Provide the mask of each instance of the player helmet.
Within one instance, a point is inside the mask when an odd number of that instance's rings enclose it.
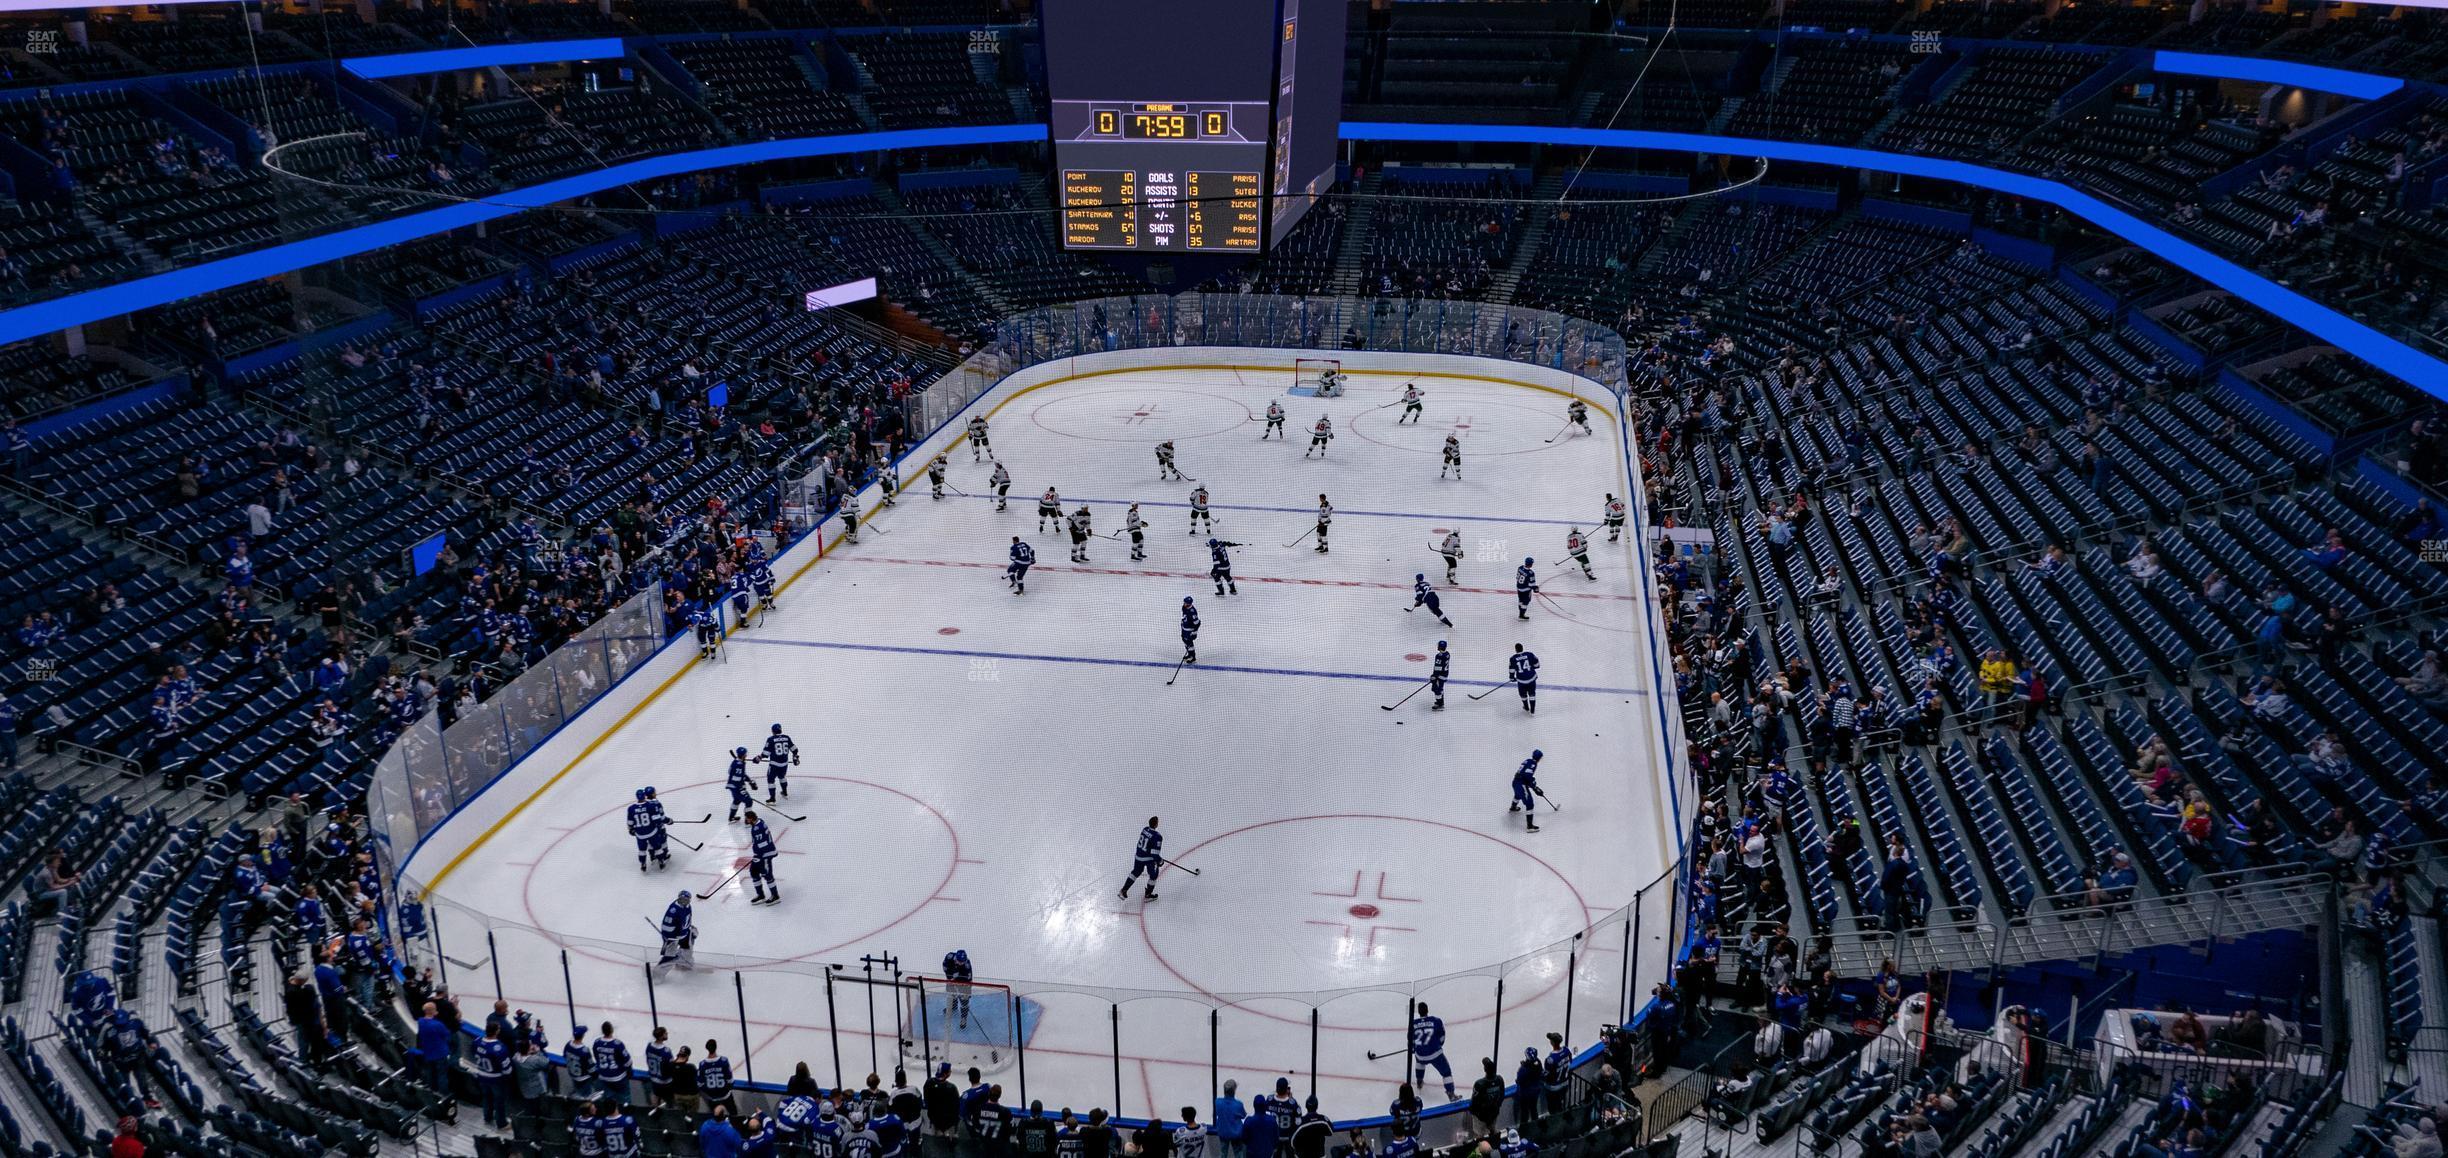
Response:
[[[1533,759],[1543,759],[1543,751],[1538,749],[1534,749],[1532,756]]]
[[[1535,564],[1535,559],[1531,557],[1525,557],[1524,566],[1529,566]]]
[[[687,889],[679,890],[677,899],[678,903],[685,905],[689,903],[693,898],[693,894]]]
[[[1447,650],[1447,641],[1441,640],[1437,642],[1436,646],[1439,651]]]
[[[748,750],[745,746],[735,747],[734,755],[742,757],[747,756]]]
[[[655,799],[657,793],[655,788],[650,786],[641,789],[642,795],[644,799],[651,800]]]
[[[1415,581],[1424,581],[1424,572],[1419,573],[1415,573]]]
[[[637,801],[643,801],[648,797],[648,792],[645,788],[640,788],[635,791],[634,796]]]
[[[783,728],[780,723],[775,723],[771,725],[771,733],[777,735],[782,734]]]
[[[1189,596],[1185,596],[1182,602],[1186,605],[1190,605],[1194,603],[1193,597]]]
[[[1219,539],[1211,537],[1206,541],[1206,545],[1212,549],[1213,548],[1219,545]]]

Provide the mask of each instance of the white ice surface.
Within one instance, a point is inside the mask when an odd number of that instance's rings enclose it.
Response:
[[[1338,1120],[1383,1112],[1402,1064],[1364,1056],[1401,1048],[1405,1001],[1426,1000],[1448,1023],[1459,1086],[1491,1055],[1509,1077],[1524,1049],[1565,1028],[1568,959],[1575,1048],[1624,1010],[1625,905],[1675,857],[1666,779],[1651,757],[1658,725],[1631,542],[1594,544],[1594,582],[1564,561],[1567,524],[1594,533],[1604,494],[1628,492],[1612,419],[1594,406],[1595,436],[1563,433],[1563,397],[1516,385],[1422,375],[1426,420],[1398,427],[1400,377],[1357,373],[1344,399],[1292,398],[1289,371],[1155,370],[1060,381],[981,404],[1015,480],[1008,512],[980,497],[929,499],[923,481],[786,588],[777,612],[679,679],[463,862],[436,890],[445,948],[464,963],[452,977],[463,1000],[492,997],[494,965],[514,1006],[563,1011],[563,948],[581,1022],[615,1021],[634,1050],[648,1037],[651,922],[680,888],[705,890],[741,864],[746,833],[723,822],[725,755],[781,722],[807,752],[785,807],[806,822],[773,818],[786,901],[754,907],[743,876],[700,907],[700,970],[657,979],[651,1009],[679,1043],[715,1037],[771,1084],[803,1060],[825,1085],[894,1064],[895,993],[862,986],[861,955],[897,954],[903,971],[932,974],[954,946],[1030,1002],[1026,1051],[995,1075],[1017,1101],[1022,1063],[1029,1098],[1137,1117],[1208,1103],[1210,1051],[1246,1097],[1287,1073],[1307,1093],[1316,1012],[1317,1093]],[[1133,499],[1154,526],[1145,563],[1100,537],[1085,568],[1067,562],[1068,537],[1036,532],[1035,498],[1050,482],[1112,534]],[[1151,447],[1167,437],[1213,498],[1218,536],[1235,540],[1239,596],[1214,596],[1201,535],[1186,534],[1188,482],[1158,482]],[[669,870],[639,873],[621,809],[648,783],[686,824]],[[1167,873],[1155,902],[1115,897],[1140,824],[1161,813],[1168,854],[1202,874]],[[1407,607],[1414,573],[1443,578],[1432,544],[1457,527],[1469,552],[1458,589],[1439,584],[1453,630]],[[1670,900],[1652,888],[1638,926],[1639,990],[1662,978]],[[1510,772],[1533,747],[1545,750],[1540,834],[1506,811]],[[1516,641],[1543,659],[1539,713],[1492,687]],[[1450,639],[1458,678],[1438,714],[1425,694],[1381,712],[1424,678],[1436,639]],[[1169,688],[1181,597],[1196,596],[1205,622],[1198,663]],[[1039,552],[1026,595],[1009,594],[999,572],[1015,532]],[[1338,507],[1328,554],[1296,546],[1322,490]],[[1527,554],[1550,595],[1517,620],[1511,571]],[[951,485],[982,497],[990,467],[953,450]],[[1436,478],[1445,432],[1461,432],[1468,479]],[[1260,443],[1256,417],[1273,398],[1290,413],[1286,441]],[[1323,411],[1337,423],[1329,456],[1304,458],[1309,424]],[[827,1002],[825,965],[845,965]]]

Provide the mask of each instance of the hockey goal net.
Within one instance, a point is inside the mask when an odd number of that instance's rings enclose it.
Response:
[[[949,980],[941,977],[915,976],[905,978],[901,998],[900,1052],[903,1066],[914,1074],[931,1074],[937,1064],[949,1063],[956,1084],[965,1084],[966,1071],[974,1067],[982,1074],[994,1074],[1013,1065],[1024,1034],[1021,1001],[1008,986],[990,982]]]
[[[1294,388],[1317,395],[1330,396],[1340,393],[1342,386],[1342,363],[1336,359],[1312,358],[1296,358]]]

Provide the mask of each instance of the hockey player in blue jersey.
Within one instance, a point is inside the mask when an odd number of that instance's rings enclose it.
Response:
[[[1451,655],[1446,641],[1440,639],[1436,646],[1429,683],[1433,698],[1431,710],[1442,710],[1445,705],[1445,685],[1451,672]]]
[[[1410,1024],[1410,1047],[1414,1084],[1424,1083],[1425,1073],[1432,1068],[1439,1074],[1447,1100],[1455,1100],[1458,1096],[1451,1067],[1444,1055],[1446,1032],[1444,1020],[1431,1014],[1425,1002],[1415,1004],[1415,1013]]]
[[[777,786],[781,797],[787,798],[789,794],[787,775],[790,767],[800,762],[800,756],[794,740],[784,733],[781,723],[774,723],[765,742],[762,756],[767,765],[766,775],[767,799],[769,803],[775,802]]]
[[[647,871],[650,857],[656,868],[667,867],[669,862],[666,829],[670,822],[659,802],[655,800],[653,788],[639,788],[635,794],[635,800],[626,810],[627,830],[636,843],[640,870]]]
[[[1426,579],[1424,573],[1415,573],[1414,602],[1411,606],[1406,608],[1406,613],[1424,605],[1438,621],[1449,628],[1454,626],[1451,620],[1442,613],[1440,597]]]
[[[694,894],[683,888],[667,909],[660,924],[661,946],[657,969],[667,970],[675,966],[692,972],[694,967],[693,957],[694,925],[692,902]]]
[[[1181,611],[1180,632],[1185,650],[1182,664],[1196,663],[1196,643],[1200,626],[1200,619],[1192,597],[1185,596]]]
[[[1025,593],[1025,577],[1028,570],[1035,563],[1035,553],[1031,546],[1016,535],[1011,539],[1010,561],[1006,569],[1006,578],[1013,594]]]
[[[733,618],[742,630],[749,628],[751,615],[755,608],[753,596],[745,570],[733,573],[728,589]]]
[[[1516,643],[1514,653],[1509,660],[1508,674],[1515,686],[1524,711],[1535,714],[1537,708],[1537,678],[1539,662],[1535,654],[1527,652],[1522,644]]]
[[[1541,1149],[1538,1145],[1523,1137],[1518,1129],[1508,1129],[1494,1150],[1499,1158],[1529,1158]]]
[[[1540,591],[1534,567],[1535,562],[1533,558],[1526,557],[1516,573],[1517,617],[1525,620],[1532,597]]]
[[[717,654],[721,640],[720,612],[717,606],[707,603],[693,602],[687,605],[686,620],[695,633],[701,658],[712,658]]]
[[[1143,892],[1143,900],[1158,899],[1155,890],[1156,881],[1165,862],[1162,853],[1163,837],[1159,830],[1159,817],[1151,816],[1136,843],[1132,868],[1118,895],[1126,899],[1133,884],[1144,874],[1148,880]]]
[[[780,899],[779,887],[772,868],[779,853],[769,827],[751,809],[745,815],[750,841],[748,874],[755,892],[752,904],[778,903]]]
[[[966,949],[956,949],[946,953],[942,961],[942,972],[946,983],[946,997],[947,1011],[957,1017],[957,1025],[964,1026],[968,1024],[971,1007],[971,982],[973,978],[973,969]]]
[[[1512,803],[1507,811],[1524,813],[1528,832],[1540,832],[1534,816],[1537,799],[1545,799],[1545,794],[1536,781],[1537,769],[1543,757],[1543,750],[1534,750],[1513,775],[1511,783]]]
[[[1216,595],[1237,594],[1237,585],[1232,574],[1229,548],[1241,546],[1245,544],[1211,537],[1205,542],[1211,554],[1211,566],[1210,577],[1216,585]]]
[[[725,785],[730,795],[730,803],[727,820],[731,822],[739,821],[742,810],[753,805],[753,782],[748,771],[749,751],[746,747],[736,747],[733,753],[726,776]]]
[[[752,559],[745,572],[750,586],[756,596],[759,609],[767,611],[777,610],[778,606],[775,600],[776,582],[770,566],[761,556]]]

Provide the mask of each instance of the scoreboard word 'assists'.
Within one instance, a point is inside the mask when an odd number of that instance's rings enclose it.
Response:
[[[1258,172],[1192,169],[1187,171],[1065,168],[1060,169],[1064,242],[1069,248],[1180,250],[1255,250],[1261,247],[1263,225],[1261,176]]]

